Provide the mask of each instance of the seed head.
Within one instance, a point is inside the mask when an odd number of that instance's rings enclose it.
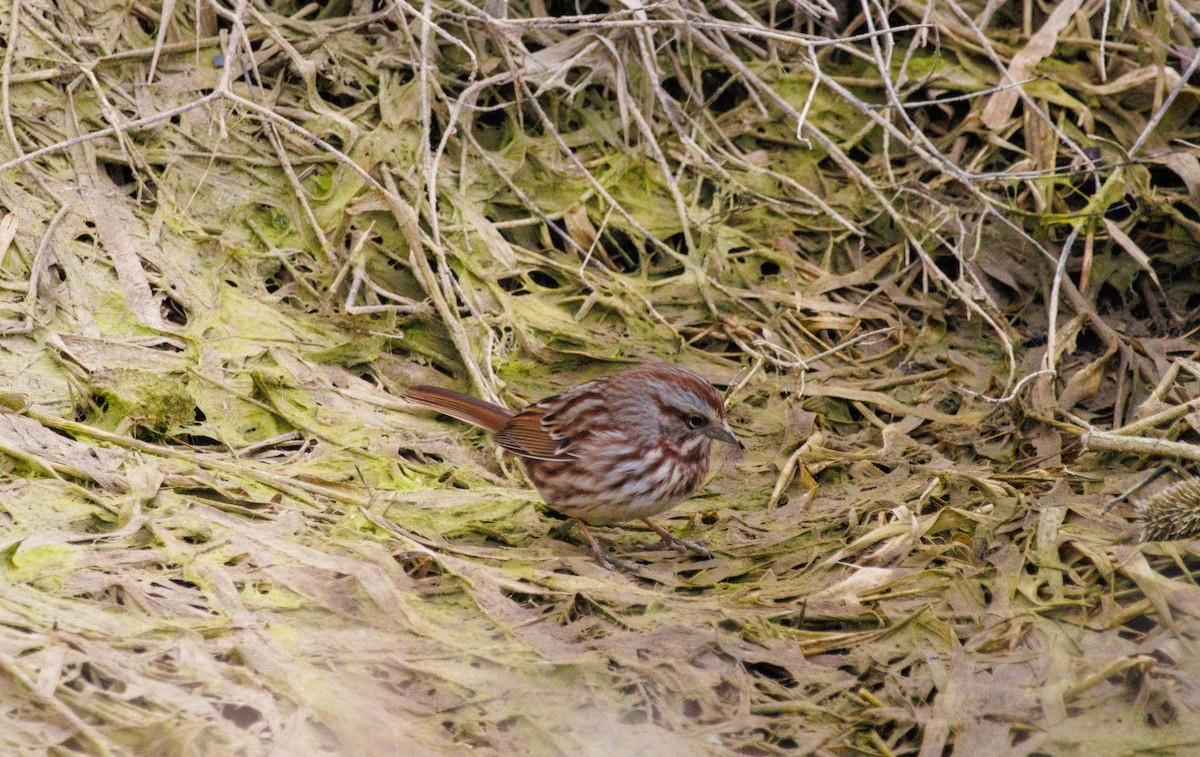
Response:
[[[1135,504],[1143,523],[1140,541],[1166,541],[1186,539],[1200,534],[1200,478],[1191,478],[1174,484]]]

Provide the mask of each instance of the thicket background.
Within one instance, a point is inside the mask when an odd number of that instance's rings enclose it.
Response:
[[[1167,465],[1166,480],[1193,475],[1200,427],[1200,226],[1199,3],[1120,0],[828,3],[823,0],[371,2],[12,0],[1,17],[0,156],[0,744],[6,754],[382,754],[404,749],[492,753],[1137,754],[1200,749],[1199,542],[1135,545],[1132,505],[1114,500]],[[435,381],[514,406],[651,357],[692,367],[727,389],[733,428],[748,450],[720,460],[707,491],[662,520],[675,534],[708,540],[713,559],[634,551],[655,538],[639,526],[602,530],[611,548],[644,564],[630,574],[604,570],[479,433],[399,402],[403,385]]]

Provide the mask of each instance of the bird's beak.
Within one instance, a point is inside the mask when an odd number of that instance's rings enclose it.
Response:
[[[735,446],[740,446],[737,440],[729,428],[727,422],[717,426],[714,425],[709,427],[705,434],[715,440],[731,444]]]

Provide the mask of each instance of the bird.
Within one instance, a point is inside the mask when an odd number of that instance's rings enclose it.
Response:
[[[711,441],[741,446],[730,429],[722,396],[710,382],[687,368],[653,361],[606,375],[536,402],[515,413],[503,407],[459,392],[430,385],[413,385],[403,390],[403,399],[489,431],[497,445],[514,455],[549,507],[575,520],[596,559],[608,568],[630,568],[634,564],[608,556],[587,527],[640,520],[661,537],[664,546],[709,557],[705,545],[680,539],[649,519],[680,504],[703,483],[708,472]]]

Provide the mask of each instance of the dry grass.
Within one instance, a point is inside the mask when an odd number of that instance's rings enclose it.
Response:
[[[489,753],[1026,754],[1174,753],[1200,748],[1199,542],[1131,545],[1133,505],[1105,508],[1163,464],[1185,478],[1199,461],[1200,105],[1195,4],[1104,3],[865,2],[844,33],[826,2],[496,3],[164,4],[14,0],[3,23],[0,258],[0,549],[0,752],[35,754],[388,754],[401,748]],[[733,426],[749,449],[722,464],[707,491],[663,521],[674,532],[710,542],[713,560],[646,552],[632,575],[603,570],[479,434],[403,406],[398,389],[417,380],[450,383],[514,405],[651,355],[694,367],[729,389]],[[633,527],[603,533],[618,551],[633,552],[652,535]]]

